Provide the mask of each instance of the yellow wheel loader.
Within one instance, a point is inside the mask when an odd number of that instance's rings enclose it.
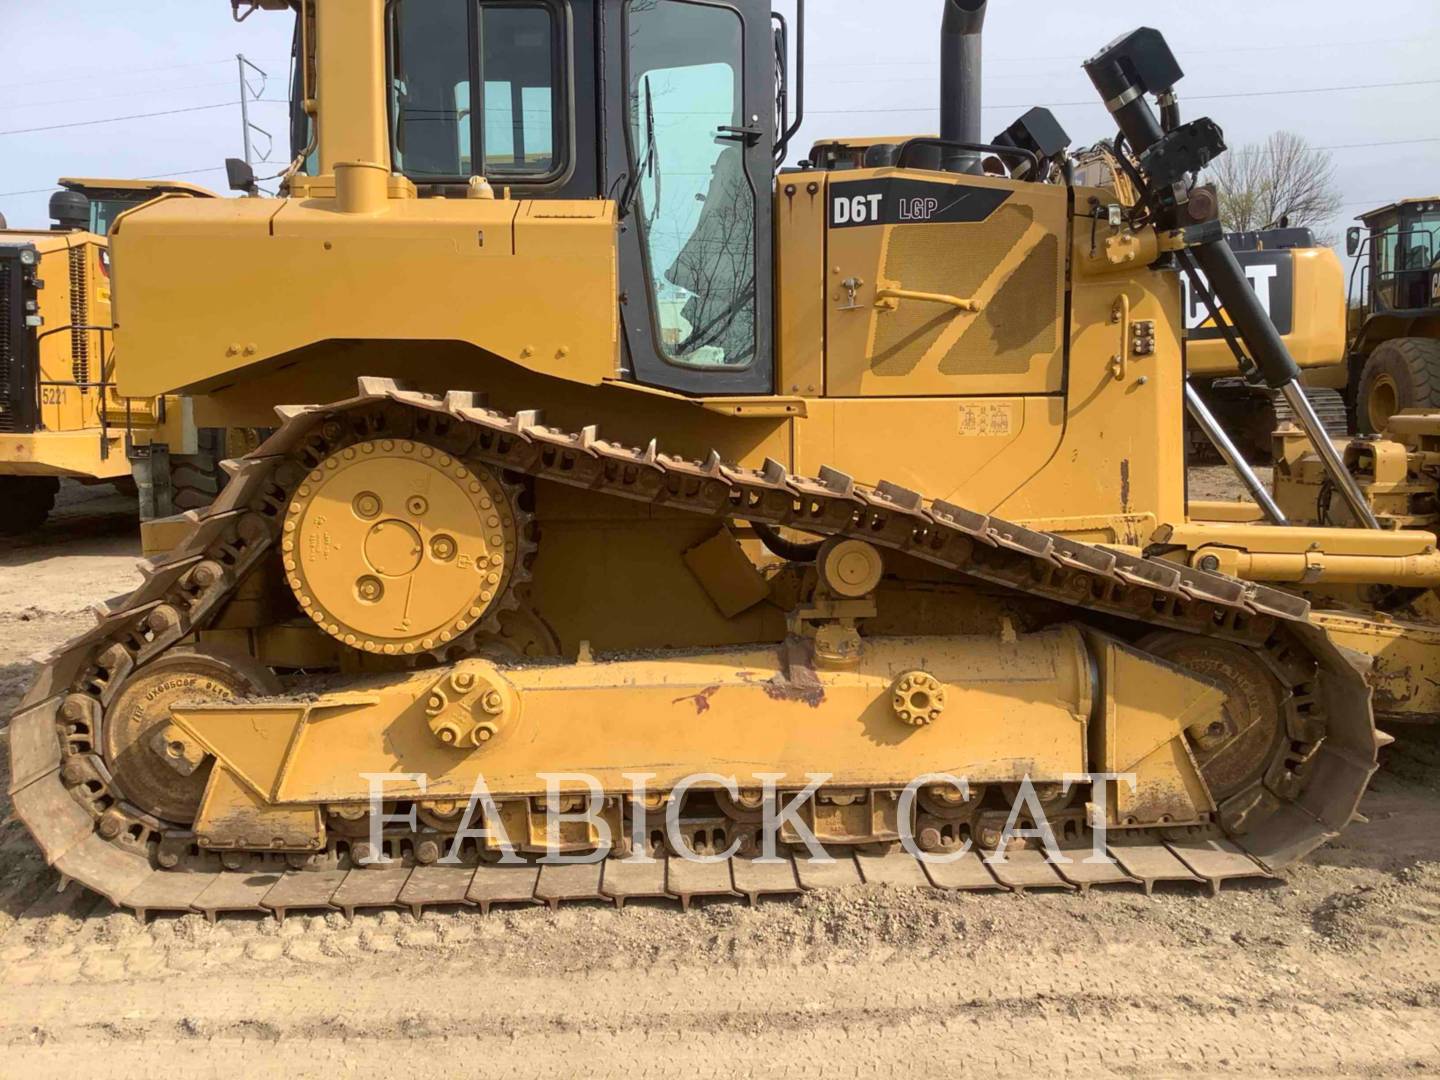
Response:
[[[822,142],[799,167],[784,167],[803,115],[804,19],[776,21],[767,3],[676,0],[260,0],[296,16],[295,158],[279,198],[155,200],[113,226],[121,393],[188,395],[201,426],[278,426],[208,510],[149,526],[147,580],[45,664],[9,728],[15,810],[58,871],[136,911],[286,910],[766,895],[862,881],[1015,891],[1224,880],[1277,873],[1348,826],[1386,740],[1374,720],[1437,717],[1435,459],[1440,417],[1412,416],[1392,439],[1335,446],[1297,383],[1299,370],[1254,295],[1195,177],[1225,146],[1214,122],[1181,118],[1177,58],[1154,29],[1125,34],[1086,63],[1136,199],[1078,182],[1055,118],[1033,109],[986,141],[979,123],[981,0],[945,0],[939,38],[943,83],[939,135]],[[1183,276],[1298,422],[1274,496],[1254,482],[1253,520],[1215,522],[1186,511]]]
[[[213,432],[196,430],[187,420],[187,404],[177,398],[122,399],[116,392],[110,256],[105,232],[115,216],[162,193],[214,197],[203,189],[183,183],[67,178],[50,201],[53,224],[48,231],[0,228],[0,499],[7,511],[0,519],[0,535],[24,534],[42,525],[53,507],[61,478],[133,488],[132,463],[139,463],[143,516],[152,517],[208,505],[220,488],[223,449]],[[164,466],[166,483],[173,465],[179,497],[172,502],[164,492],[156,507],[150,465],[152,458]]]
[[[1349,376],[1357,430],[1364,432],[1384,431],[1391,416],[1410,409],[1432,410],[1440,405],[1440,241],[1440,197],[1406,199],[1361,215],[1362,227],[1352,227],[1347,234],[1347,251],[1354,260],[1350,281],[1350,315]]]

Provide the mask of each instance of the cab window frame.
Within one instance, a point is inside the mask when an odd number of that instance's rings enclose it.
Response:
[[[648,303],[648,320],[656,358],[667,368],[708,379],[724,374],[745,376],[774,363],[761,355],[760,321],[764,316],[760,308],[759,277],[761,273],[759,231],[768,224],[760,220],[761,199],[756,180],[752,174],[741,143],[742,171],[757,214],[752,226],[750,257],[754,264],[753,293],[754,319],[752,351],[746,363],[709,365],[672,356],[668,349],[659,344],[663,333],[653,260],[644,224],[637,222],[637,235]],[[635,72],[631,27],[634,0],[622,0],[620,20],[623,42],[620,52],[622,114],[624,118],[623,142],[628,179],[639,167],[641,154],[632,126],[629,96]],[[728,0],[678,0],[693,8],[723,11],[734,17],[741,28],[739,36],[740,54],[735,72],[738,97],[734,105],[744,121],[747,66],[749,61],[745,11]]]
[[[386,17],[387,124],[391,140],[391,169],[421,187],[458,187],[467,185],[473,174],[485,176],[498,186],[513,187],[533,193],[561,188],[573,177],[576,166],[576,91],[574,55],[574,25],[569,0],[467,0],[469,57],[468,75],[471,88],[469,127],[472,161],[470,175],[408,174],[400,160],[401,150],[396,144],[397,104],[393,89],[396,77],[397,45],[396,24],[402,0],[386,0]],[[551,25],[551,129],[553,165],[543,173],[484,172],[485,135],[482,18],[485,9],[541,9],[549,14]]]

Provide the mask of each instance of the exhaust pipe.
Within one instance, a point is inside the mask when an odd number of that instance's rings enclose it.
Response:
[[[940,137],[948,142],[982,143],[982,33],[988,0],[946,0],[941,39],[941,105]],[[947,171],[980,172],[979,153],[945,147],[941,153],[941,167]]]

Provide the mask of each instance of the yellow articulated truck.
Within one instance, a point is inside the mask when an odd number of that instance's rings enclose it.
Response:
[[[43,524],[53,506],[62,477],[89,483],[109,482],[129,491],[137,478],[146,517],[206,505],[219,489],[218,461],[224,453],[214,433],[197,431],[185,402],[175,397],[121,398],[117,392],[110,256],[106,231],[117,214],[164,193],[196,197],[213,197],[194,185],[152,181],[65,179],[51,202],[52,227],[44,231],[0,229],[0,493],[8,510],[0,521],[0,534],[25,534]],[[154,461],[164,470],[158,504],[150,467]]]
[[[151,525],[145,582],[45,663],[9,727],[14,810],[59,872],[137,911],[257,911],[780,894],[863,880],[964,889],[1071,889],[1274,875],[1346,830],[1388,740],[1376,724],[1440,719],[1438,414],[1398,417],[1382,438],[1334,444],[1196,177],[1226,146],[1215,121],[1182,115],[1181,62],[1155,29],[1125,33],[1084,62],[1135,197],[1079,180],[1055,117],[1032,109],[993,135],[980,129],[980,36],[986,0],[937,2],[942,121],[936,135],[830,141],[786,167],[801,117],[782,56],[787,32],[766,1],[259,0],[296,20],[295,161],[276,198],[157,198],[113,226],[120,392],[135,398],[187,394],[203,427],[278,426],[206,511]],[[1259,520],[1216,523],[1187,512],[1184,275],[1296,420],[1272,497],[1239,462]]]

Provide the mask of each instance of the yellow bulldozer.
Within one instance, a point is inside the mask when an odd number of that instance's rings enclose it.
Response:
[[[58,871],[137,911],[289,910],[779,894],[857,881],[1011,890],[1225,880],[1277,873],[1348,826],[1387,740],[1375,723],[1440,717],[1435,487],[1440,415],[1398,417],[1385,439],[1332,443],[1195,178],[1225,146],[1216,123],[1181,117],[1179,62],[1159,32],[1143,28],[1110,43],[1084,65],[1120,132],[1114,151],[1138,198],[1077,181],[1060,125],[1034,109],[985,142],[979,98],[983,0],[944,0],[939,135],[827,141],[786,167],[803,116],[804,18],[775,20],[768,3],[673,0],[258,0],[296,18],[295,158],[278,198],[154,200],[114,223],[116,338],[123,395],[187,394],[202,427],[278,426],[207,510],[149,526],[144,584],[46,662],[9,728],[14,808]],[[1244,521],[1186,499],[1184,274],[1233,347],[1293,409],[1273,494],[1243,474],[1256,499]]]
[[[0,535],[21,535],[42,525],[53,508],[62,477],[89,483],[111,483],[140,494],[143,518],[208,505],[220,488],[223,446],[216,432],[198,431],[189,419],[188,403],[176,397],[121,398],[116,389],[110,253],[106,234],[112,218],[161,194],[214,197],[201,187],[173,181],[65,178],[50,202],[51,227],[47,230],[0,229],[0,498],[7,510],[0,518]],[[159,500],[151,464],[160,465]]]

